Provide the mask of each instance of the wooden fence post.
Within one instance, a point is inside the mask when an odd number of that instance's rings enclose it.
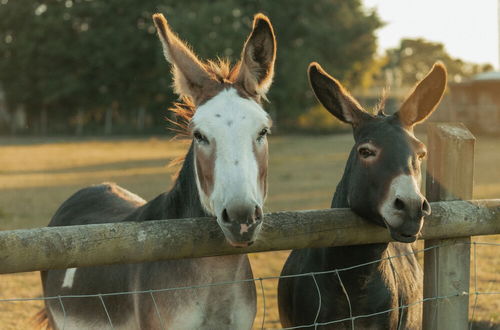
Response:
[[[440,330],[454,330],[467,329],[468,321],[470,266],[470,236],[461,238],[425,240],[425,247],[440,246],[426,251],[424,257],[424,298],[451,296],[446,298],[431,300],[424,303],[423,328],[427,330],[433,329]],[[468,200],[472,198],[474,161],[474,150],[475,138],[462,123],[431,123],[428,127],[428,156],[426,186],[426,194],[429,201]]]

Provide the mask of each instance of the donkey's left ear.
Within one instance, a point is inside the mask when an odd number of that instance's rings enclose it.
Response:
[[[159,38],[162,43],[164,55],[166,59],[173,67],[174,89],[177,94],[182,97],[188,95],[196,104],[203,94],[203,89],[214,83],[202,63],[183,41],[179,39],[171,29],[165,18],[162,14],[157,13],[153,15],[153,20],[157,30]]]
[[[253,29],[250,35],[246,41],[242,52],[240,65],[236,80],[249,94],[258,98],[266,98],[266,94],[270,87],[274,74],[274,65],[276,57],[276,41],[272,25],[269,19],[264,14],[258,14],[254,16]]]
[[[402,124],[407,127],[411,127],[423,121],[429,117],[432,112],[436,109],[440,102],[446,88],[447,78],[447,72],[445,67],[441,62],[437,62],[423,80],[419,82],[410,95],[404,102],[400,110],[397,114],[400,119]]]

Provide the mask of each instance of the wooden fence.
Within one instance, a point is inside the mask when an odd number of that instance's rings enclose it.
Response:
[[[366,222],[347,209],[330,209],[292,212],[278,212],[265,215],[265,225],[258,241],[248,248],[233,248],[226,243],[214,218],[178,219],[123,223],[44,228],[0,232],[0,274],[39,270],[122,263],[133,263],[169,259],[199,257],[316,247],[336,246],[387,242],[391,239],[386,229]],[[482,200],[472,200],[474,138],[462,124],[431,124],[428,129],[428,139],[429,157],[426,183],[427,197],[431,200],[432,214],[426,218],[421,237],[425,240],[426,247],[439,245],[438,249],[429,249],[424,258],[424,298],[444,296],[449,298],[429,300],[424,303],[424,329],[466,329],[468,325],[468,296],[459,293],[469,293],[470,236],[494,234],[500,234],[500,199]]]
[[[208,218],[151,221],[138,223],[124,223],[42,228],[29,230],[0,231],[0,273],[7,273],[121,263],[131,263],[160,260],[294,249],[309,247],[318,247],[363,244],[386,242],[392,240],[386,229],[366,222],[346,209],[270,213],[265,215],[266,224],[258,241],[248,248],[235,248],[226,243],[219,227],[214,219]],[[482,200],[478,201],[460,201],[431,203],[432,215],[427,217],[422,233],[422,239],[452,238],[467,235],[482,235],[500,232],[500,200]]]

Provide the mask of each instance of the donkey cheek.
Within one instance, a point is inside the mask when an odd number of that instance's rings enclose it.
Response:
[[[202,150],[197,150],[196,155],[196,161],[197,173],[200,186],[203,191],[205,195],[209,197],[213,191],[214,185],[214,177],[215,153],[215,149],[207,156]]]
[[[267,140],[264,146],[262,146],[260,151],[258,147],[254,142],[253,149],[253,153],[254,153],[258,168],[258,182],[261,193],[264,200],[267,194],[267,178],[268,156],[268,151]]]

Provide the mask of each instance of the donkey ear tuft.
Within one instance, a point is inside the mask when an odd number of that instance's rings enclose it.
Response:
[[[258,98],[264,98],[271,85],[274,74],[274,65],[276,57],[276,41],[274,31],[270,20],[263,14],[260,13],[255,15],[253,23],[253,28],[251,33],[245,43],[242,53],[238,74],[235,82],[241,84],[246,91],[252,95],[254,95]]]
[[[204,87],[210,83],[211,78],[204,66],[197,57],[184,42],[179,39],[171,29],[165,17],[161,14],[157,13],[152,16],[159,38],[162,43],[165,59],[174,67],[172,68],[175,92],[180,96],[185,96],[189,97],[196,103],[202,95]]]
[[[447,82],[447,72],[444,64],[440,62],[436,62],[426,76],[417,84],[412,92],[404,102],[400,110],[397,114],[402,124],[407,127],[411,127],[427,119],[437,107],[439,104],[445,91]]]
[[[330,113],[343,122],[348,123],[356,127],[364,120],[369,119],[370,115],[364,111],[357,101],[353,98],[337,80],[324,71],[322,67],[316,62],[312,62],[309,66],[308,73],[310,84],[318,100]]]
[[[152,17],[155,26],[159,35],[161,41],[168,40],[167,32],[168,28],[168,24],[166,19],[163,14],[159,13],[155,13]]]

